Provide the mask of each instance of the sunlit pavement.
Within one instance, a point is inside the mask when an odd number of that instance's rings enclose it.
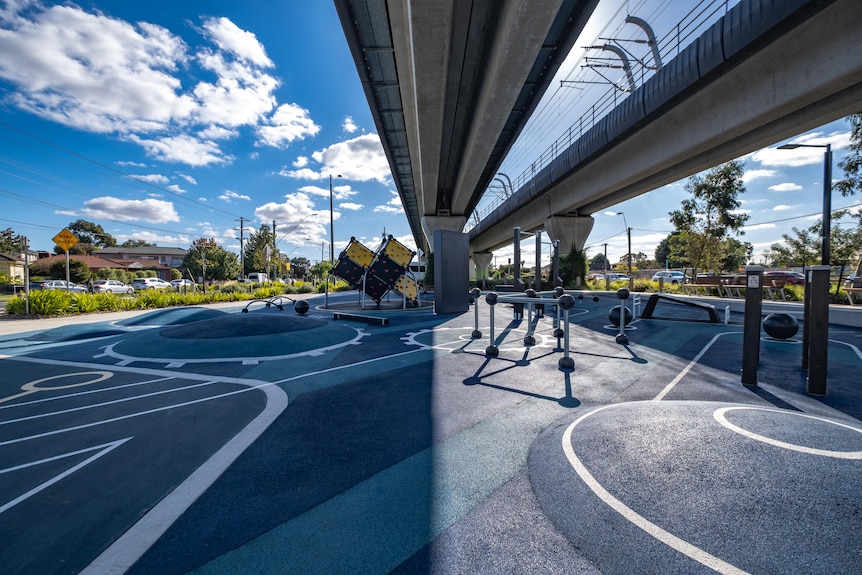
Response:
[[[291,305],[236,304],[73,318],[0,323],[3,378],[0,387],[0,536],[0,572],[9,573],[694,573],[858,572],[862,550],[862,518],[858,496],[862,467],[862,329],[834,326],[830,329],[828,395],[820,399],[807,395],[799,341],[762,338],[757,388],[740,384],[742,317],[733,313],[730,324],[710,324],[667,306],[660,320],[637,320],[627,328],[628,345],[618,344],[607,311],[619,301],[606,294],[579,299],[570,313],[569,344],[574,370],[560,370],[562,339],[554,338],[553,307],[534,323],[536,345],[524,346],[528,320],[515,321],[511,305],[495,305],[495,357],[489,357],[491,307],[480,298],[478,326],[473,312],[437,317],[430,308],[401,310],[393,300],[357,312],[360,316],[387,317],[389,322],[334,320],[319,296],[308,300],[312,309],[299,315]],[[330,309],[358,302],[355,293],[330,295]]]

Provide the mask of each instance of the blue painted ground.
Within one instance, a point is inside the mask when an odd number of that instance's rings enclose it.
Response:
[[[629,345],[618,345],[607,312],[618,300],[605,295],[576,300],[569,332],[574,371],[560,370],[561,341],[553,336],[553,306],[535,324],[536,346],[524,346],[528,320],[514,321],[511,305],[496,305],[494,342],[500,357],[488,357],[491,306],[479,299],[481,339],[472,339],[475,312],[437,317],[431,309],[364,311],[388,316],[389,326],[336,320],[313,299],[309,314],[260,306],[242,314],[240,306],[165,310],[50,329],[0,330],[0,364],[6,375],[0,387],[0,492],[8,493],[0,504],[0,571],[27,573],[537,573],[856,572],[860,559],[862,520],[857,496],[862,470],[862,332],[834,325],[830,332],[828,397],[807,396],[799,343],[762,339],[758,388],[740,385],[742,316],[732,315],[730,324],[709,324],[689,308],[661,307],[662,319],[636,321],[628,331]],[[351,296],[333,296],[332,306],[349,303]]]

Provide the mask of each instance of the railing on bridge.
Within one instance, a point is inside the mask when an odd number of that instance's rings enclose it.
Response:
[[[580,118],[578,122],[570,126],[567,131],[550,145],[530,166],[509,183],[509,189],[502,194],[494,194],[491,183],[474,211],[467,220],[464,230],[465,234],[498,207],[514,192],[530,184],[534,177],[574,144],[600,120],[606,116],[623,100],[627,97],[629,92],[623,93],[617,86],[612,86]],[[698,4],[658,41],[658,48],[663,57],[669,54],[679,55],[682,49],[695,40],[729,10],[729,0],[704,0]],[[642,65],[639,73],[641,85],[656,71]]]

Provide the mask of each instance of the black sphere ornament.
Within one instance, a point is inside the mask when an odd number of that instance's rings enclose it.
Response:
[[[558,299],[561,309],[565,310],[569,310],[573,308],[575,304],[574,296],[573,298],[570,294],[565,294]]]
[[[794,336],[798,331],[799,325],[797,319],[791,315],[786,313],[772,313],[767,316],[762,323],[764,331],[771,337],[777,339],[788,339]]]
[[[630,294],[629,290],[625,288],[620,288],[616,293],[617,297],[622,300],[623,300],[627,299],[630,295]]]
[[[307,301],[302,300],[295,302],[294,307],[296,313],[300,315],[306,314],[309,310],[309,305]]]
[[[609,310],[608,317],[612,325],[619,327],[620,323],[620,306],[614,306]],[[624,307],[625,321],[625,325],[629,325],[633,318],[632,313],[627,307]]]
[[[493,306],[497,303],[498,295],[494,292],[489,292],[485,297],[486,303]]]

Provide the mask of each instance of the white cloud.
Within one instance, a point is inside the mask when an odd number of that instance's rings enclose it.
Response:
[[[782,183],[767,187],[769,190],[779,192],[794,191],[804,189],[800,185],[793,183]]]
[[[178,172],[177,175],[181,178],[185,180],[189,183],[193,185],[197,185],[197,183],[196,179],[192,176],[182,173]]]
[[[346,116],[342,124],[342,130],[348,133],[353,133],[357,131],[358,127],[353,120],[351,116]]]
[[[250,201],[251,200],[250,196],[241,194],[230,190],[226,190],[223,194],[219,195],[218,198],[228,203],[235,199],[242,200]]]
[[[174,184],[167,186],[167,190],[171,191],[178,194],[182,194],[186,193],[186,190],[185,190],[178,185]]]
[[[193,166],[204,166],[212,164],[226,164],[233,161],[233,156],[224,154],[215,142],[199,140],[190,136],[181,134],[176,136],[153,139],[144,139],[133,135],[128,138],[144,148],[149,155],[159,160],[184,163]]]
[[[350,140],[338,143],[313,153],[311,158],[321,167],[316,170],[305,167],[295,170],[281,170],[280,175],[296,179],[319,180],[337,174],[345,179],[355,181],[377,181],[385,184],[389,182],[391,178],[388,162],[377,134],[365,134]]]
[[[823,164],[825,148],[807,147],[784,150],[780,150],[776,148],[763,149],[751,155],[752,159],[766,166],[780,166],[795,167],[818,164]],[[811,132],[788,142],[792,144],[803,144],[811,146],[824,146],[828,143],[832,145],[833,150],[848,146],[850,142],[850,132],[835,132],[825,135],[818,132]]]
[[[756,169],[754,170],[746,170],[743,175],[742,179],[745,184],[756,179],[775,176],[777,172],[775,170],[767,169]]]
[[[777,205],[772,208],[775,211],[785,211],[794,209],[794,206],[784,205]]]
[[[314,200],[304,193],[298,192],[285,196],[285,201],[281,203],[269,202],[257,208],[254,213],[256,218],[263,223],[274,221],[278,222],[277,231],[278,240],[300,245],[318,244],[328,236],[329,210],[314,210]],[[332,219],[338,219],[339,214],[335,212]]]
[[[167,184],[170,180],[166,176],[158,174],[151,174],[147,175],[131,175],[132,178],[140,181],[149,183],[158,184]]]
[[[746,233],[754,231],[763,230],[769,230],[774,229],[778,226],[772,223],[765,223],[761,224],[754,224],[749,226],[745,226],[741,229]]]
[[[185,40],[163,27],[145,22],[130,23],[70,4],[45,7],[36,2],[26,3],[27,12],[14,6],[0,9],[0,78],[14,87],[6,102],[40,117],[88,132],[111,133],[145,148],[149,155],[161,161],[197,166],[228,163],[234,159],[213,142],[237,139],[243,126],[258,130],[261,143],[278,147],[318,132],[319,128],[297,104],[279,106],[275,94],[280,81],[267,71],[275,66],[254,34],[241,29],[227,18],[205,18],[198,31],[204,42],[192,55]],[[187,88],[179,78],[189,77]]]
[[[363,204],[348,202],[343,202],[337,205],[339,208],[351,211],[358,211],[364,208]]]
[[[176,222],[180,219],[171,202],[156,199],[136,200],[127,200],[106,196],[85,200],[85,207],[79,212],[84,216],[97,219],[104,219],[116,221],[144,221],[152,223],[159,223]]]
[[[113,234],[119,243],[121,243],[129,239],[142,240],[162,246],[166,245],[173,245],[183,247],[188,247],[196,236],[186,235],[180,235],[162,234],[151,231],[133,231],[130,233],[119,233]]]
[[[302,168],[308,165],[309,161],[308,157],[304,156],[298,156],[294,162],[293,161],[292,165],[297,168]]]
[[[262,144],[282,149],[295,140],[316,135],[320,129],[309,116],[309,111],[295,104],[286,104],[279,107],[269,119],[267,125],[258,127],[257,132]]]
[[[333,200],[345,200],[357,194],[359,192],[352,190],[350,185],[336,185],[332,187],[333,196]],[[299,191],[304,193],[329,198],[329,189],[311,185],[299,187]]]
[[[405,212],[400,198],[397,192],[391,191],[392,196],[386,204],[375,206],[373,211],[379,213],[390,213],[392,214]]]
[[[270,68],[274,66],[273,62],[269,59],[263,46],[253,33],[240,29],[227,18],[211,18],[204,21],[203,27],[219,47],[226,52],[230,52],[240,60],[247,61],[262,68]]]

